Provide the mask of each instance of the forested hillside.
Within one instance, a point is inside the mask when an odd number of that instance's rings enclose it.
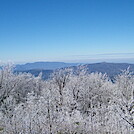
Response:
[[[34,77],[33,75],[25,73],[13,73],[11,66],[4,66],[0,71],[0,132],[3,134],[133,134],[134,130],[134,77],[132,73],[127,69],[115,78],[115,82],[113,83],[106,74],[98,73],[87,73],[87,68],[80,68],[75,75],[71,69],[61,69],[54,72],[51,79],[45,81],[41,79],[41,73],[38,77]]]

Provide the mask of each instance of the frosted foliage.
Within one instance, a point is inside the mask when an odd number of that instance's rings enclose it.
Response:
[[[128,69],[124,71],[120,75],[116,77],[114,82],[110,81],[106,74],[96,73],[87,74],[85,69],[80,68],[80,71],[73,73],[71,69],[66,69],[58,70],[53,74],[51,79],[44,81],[41,78],[41,74],[37,77],[35,77],[30,74],[22,73],[18,74],[14,74],[10,66],[5,66],[0,71],[0,133],[5,134],[133,134],[134,132],[134,77],[132,73]]]

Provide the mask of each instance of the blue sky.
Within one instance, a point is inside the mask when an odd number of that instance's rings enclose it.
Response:
[[[105,61],[134,62],[134,0],[0,0],[0,60],[5,62],[9,61],[18,62],[48,61],[55,61],[78,62],[98,62]]]

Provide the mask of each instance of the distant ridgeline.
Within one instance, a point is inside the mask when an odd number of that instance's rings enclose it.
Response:
[[[76,66],[79,64],[77,63],[72,63],[56,62],[35,62],[33,63],[28,63],[21,65],[16,65],[15,69],[14,71],[18,73],[20,72],[24,72],[34,74],[32,75],[37,76],[42,72],[42,78],[44,79],[48,79],[54,71],[55,70],[57,69],[69,67]]]
[[[24,72],[34,74],[32,75],[37,76],[41,73],[39,72],[42,72],[42,78],[44,79],[48,79],[53,72],[57,69],[69,67],[70,68],[75,72],[76,71],[79,69],[79,66],[83,67],[81,68],[86,68],[89,73],[96,72],[100,72],[104,74],[105,73],[111,78],[115,77],[117,75],[123,71],[121,70],[126,70],[129,66],[129,70],[133,72],[134,72],[134,64],[122,63],[106,63],[106,62],[90,64],[84,64],[72,63],[56,62],[37,62],[33,63],[29,63],[22,65],[16,65],[15,70],[15,72],[19,73],[20,72]]]
[[[124,70],[128,69],[128,67],[130,72],[134,72],[134,64],[122,63],[111,63],[101,62],[103,63],[88,64],[84,65],[88,70],[89,73],[94,72],[100,72],[104,74],[105,73],[111,78],[112,78],[119,74]]]

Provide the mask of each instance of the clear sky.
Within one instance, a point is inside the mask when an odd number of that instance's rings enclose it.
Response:
[[[84,62],[101,61],[114,60],[121,61],[123,58],[129,61],[130,60],[134,62],[134,0],[0,0],[0,60],[5,62],[7,61],[22,62],[45,61],[53,61]]]

